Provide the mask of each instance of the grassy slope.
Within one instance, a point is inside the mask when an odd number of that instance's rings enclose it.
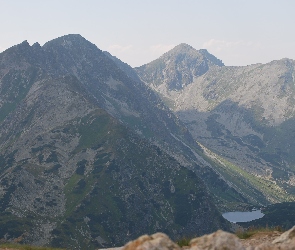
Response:
[[[292,201],[295,199],[294,196],[288,194],[271,179],[267,179],[262,177],[251,174],[233,164],[229,161],[214,153],[208,149],[203,146],[204,151],[205,155],[211,159],[214,164],[211,165],[227,180],[230,185],[235,186],[244,196],[248,198],[249,202],[255,205],[265,205],[274,202]]]

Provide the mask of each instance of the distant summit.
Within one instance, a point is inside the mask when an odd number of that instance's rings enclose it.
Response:
[[[135,69],[143,81],[150,83],[155,87],[156,87],[163,83],[167,85],[168,89],[173,90],[179,90],[193,82],[193,79],[206,73],[211,67],[216,66],[224,66],[221,60],[218,59],[214,56],[204,49],[198,50],[187,44],[181,43],[169,51],[164,54],[159,58],[149,63]]]
[[[54,39],[44,44],[44,47],[46,47],[50,45],[57,45],[59,44],[64,46],[72,44],[77,44],[86,43],[91,44],[91,43],[79,34],[68,34]]]
[[[197,57],[203,56],[203,59],[206,60],[211,63],[220,66],[224,66],[223,62],[219,59],[215,57],[215,56],[211,54],[205,49],[196,50],[196,49],[189,45],[185,43],[182,43],[176,46],[172,49],[164,54],[164,55],[160,57],[171,56],[179,54],[186,54]]]
[[[191,46],[185,43],[182,43],[178,45],[174,47],[174,48],[167,52],[168,53],[176,52],[177,53],[181,53],[188,52],[194,50],[192,51],[196,51],[196,49],[195,49]]]

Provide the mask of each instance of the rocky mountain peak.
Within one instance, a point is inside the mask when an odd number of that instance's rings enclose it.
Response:
[[[191,46],[185,43],[181,43],[166,53],[162,56],[160,58],[172,60],[174,59],[176,60],[180,58],[191,58],[192,60],[205,61],[209,64],[212,65],[224,66],[224,65],[221,60],[220,60],[213,55],[209,53],[206,49],[203,49],[197,50]]]
[[[11,47],[2,53],[10,53],[21,54],[31,49],[31,47],[27,40],[25,40],[21,43]]]
[[[27,47],[30,46],[27,40],[25,40],[19,45]]]
[[[67,34],[69,35],[65,35],[52,40],[44,44],[44,47],[47,47],[51,45],[59,45],[65,47],[65,48],[70,47],[77,45],[86,44],[92,44],[79,34]]]
[[[44,44],[42,48],[47,58],[46,64],[50,64],[51,70],[54,74],[71,74],[77,76],[81,73],[86,77],[92,72],[92,73],[99,68],[103,69],[99,72],[104,72],[106,77],[108,77],[117,69],[113,69],[115,64],[94,44],[90,42],[80,35],[70,34],[52,40]]]
[[[34,48],[41,48],[41,45],[37,42],[36,42],[31,46]]]
[[[137,73],[138,73],[143,81],[150,83],[152,83],[151,85],[156,88],[163,84],[165,84],[169,90],[181,90],[185,86],[191,84],[195,78],[204,74],[212,67],[217,66],[224,66],[221,60],[218,59],[214,56],[204,49],[198,50],[187,44],[181,43],[175,47],[171,50],[164,54],[159,58],[146,65],[136,68]]]
[[[16,67],[20,69],[22,68],[23,69],[27,67],[29,63],[31,63],[34,59],[34,55],[35,53],[32,45],[31,47],[27,40],[26,40],[21,43],[11,47],[4,51],[4,52],[0,53],[0,63],[4,64],[3,65],[1,69],[5,71],[8,70],[12,67]],[[0,76],[1,78],[1,73]]]
[[[42,46],[43,50],[51,54],[55,54],[59,59],[64,58],[67,56],[69,56],[76,60],[80,61],[89,57],[97,56],[97,54],[101,54],[101,50],[98,49],[96,45],[90,42],[80,35],[76,34],[69,34],[52,40],[46,43]]]
[[[174,47],[174,48],[167,52],[167,54],[170,53],[186,53],[192,51],[198,51],[191,46],[185,43],[182,43],[178,45]]]

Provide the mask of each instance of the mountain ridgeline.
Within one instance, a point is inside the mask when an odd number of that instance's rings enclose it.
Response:
[[[105,53],[79,35],[68,35],[53,40],[41,46],[37,43],[31,46],[25,41],[0,53],[0,239],[10,241],[15,240],[36,245],[49,245],[74,249],[94,249],[100,247],[119,246],[140,235],[160,231],[165,232],[173,238],[211,232],[219,228],[229,229],[229,224],[221,215],[216,206],[217,202],[198,173],[202,173],[215,178],[216,185],[212,188],[218,190],[222,187],[229,192],[222,201],[231,200],[238,203],[244,199],[207,165],[201,154],[202,150],[182,122],[165,106],[157,94],[142,82],[134,71],[120,61]]]
[[[15,240],[36,245],[49,245],[74,249],[91,249],[121,245],[143,234],[151,234],[158,231],[165,232],[173,239],[209,233],[219,229],[230,230],[230,224],[221,216],[220,212],[295,200],[295,192],[294,123],[295,92],[294,83],[294,60],[287,59],[242,67],[228,67],[206,50],[197,50],[186,44],[181,44],[154,61],[134,69],[109,53],[101,50],[79,35],[67,35],[48,42],[41,46],[37,43],[30,45],[27,40],[0,53],[0,239],[10,241]]]
[[[294,70],[295,62],[290,59],[283,59],[264,64],[257,64],[240,67],[230,67],[218,64],[216,60],[200,74],[195,73],[201,63],[190,63],[199,60],[199,55],[203,50],[198,51],[184,44],[181,44],[158,59],[150,63],[135,69],[139,76],[149,86],[154,89],[175,114],[186,126],[194,138],[201,146],[205,155],[217,164],[210,165],[238,191],[247,197],[263,197],[272,203],[294,200],[295,188],[295,160],[293,152],[295,148],[294,140],[295,94]],[[185,79],[178,84],[179,88],[171,88],[175,82],[175,75],[179,79]],[[214,56],[208,56],[202,60],[204,64]],[[162,76],[162,80],[158,81],[158,75]]]

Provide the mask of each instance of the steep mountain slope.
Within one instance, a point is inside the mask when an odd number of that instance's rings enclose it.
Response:
[[[0,238],[8,240],[17,238],[22,241],[39,245],[52,244],[56,246],[65,246],[71,249],[93,249],[97,247],[119,245],[142,234],[163,231],[175,238],[184,235],[209,232],[221,228],[228,228],[228,224],[221,216],[214,205],[202,180],[191,171],[183,167],[179,162],[187,162],[194,157],[194,152],[186,143],[195,143],[188,132],[154,93],[141,82],[131,79],[106,55],[79,35],[70,35],[53,40],[42,47],[38,43],[31,46],[26,42],[11,48],[0,54],[0,107],[1,111],[0,138]],[[184,152],[183,160],[178,161],[171,156],[175,151],[180,155]],[[197,158],[191,165],[197,167]]]
[[[130,78],[121,70],[117,66],[114,62],[94,45],[78,35],[68,35],[51,41],[45,44],[42,48],[36,44],[30,47],[27,41],[13,49],[13,51],[6,51],[2,57],[10,60],[10,54],[16,54],[24,65],[30,65],[39,69],[43,70],[47,73],[55,76],[74,75],[78,79],[91,94],[102,108],[138,133],[160,146],[176,158],[183,159],[183,164],[190,165],[191,159],[185,159],[184,155],[194,158],[194,153],[190,150],[180,141],[184,140],[187,143],[199,148],[190,135],[187,130],[165,106],[160,99],[143,83]],[[3,103],[3,107],[6,111],[3,117],[9,113],[17,103],[13,100],[14,104],[8,103]],[[10,85],[13,79],[7,78],[7,84]]]
[[[286,140],[292,140],[292,122],[294,114],[294,84],[292,76],[295,63],[291,60],[282,60],[263,65],[251,65],[253,66],[213,70],[194,83],[178,97],[176,107],[180,118],[190,126],[190,131],[195,135],[199,133],[201,142],[207,141],[206,145],[215,150],[228,156],[245,169],[261,175],[283,178],[289,180],[287,171],[294,171],[291,151],[290,144],[285,144]],[[223,141],[231,150],[219,146]],[[194,116],[194,110],[198,110],[202,114]],[[206,128],[200,136],[200,127]],[[198,120],[203,125],[192,124]],[[191,100],[194,95],[193,101],[189,105],[187,100]],[[281,177],[275,174],[284,171]],[[201,122],[200,116],[204,117]]]
[[[185,145],[186,150],[182,151],[181,157],[177,157],[177,160],[179,160],[187,167],[194,170],[204,181],[214,198],[213,200],[221,211],[226,211],[239,208],[240,209],[244,207],[249,207],[249,204],[257,206],[270,203],[263,193],[265,185],[269,186],[270,182],[264,183],[261,189],[257,190],[251,186],[246,182],[240,183],[236,183],[236,177],[232,180],[225,179],[220,173],[220,161],[214,161],[209,154],[209,158],[206,154],[207,150],[203,152],[203,145],[200,151],[200,146],[195,144],[191,138],[187,141],[177,138],[182,145]],[[104,53],[107,55],[115,62],[118,67],[135,80],[139,80],[135,71],[132,67],[107,53]],[[189,49],[192,55],[194,53],[191,47],[186,45],[181,45]],[[275,197],[281,196],[281,192],[272,192]],[[175,158],[175,152],[171,155]],[[208,58],[215,58],[212,56],[208,56]],[[195,53],[198,57],[200,53]],[[154,85],[150,85],[151,87],[155,87]],[[170,144],[170,148],[170,152],[172,145]],[[136,84],[142,84],[141,82]],[[175,144],[175,141],[171,143]],[[193,156],[190,154],[193,153]],[[173,117],[173,115],[169,114]]]
[[[198,147],[187,130],[173,114],[162,102],[158,96],[143,83],[127,76],[113,61],[95,46],[80,36],[74,35],[69,35],[50,41],[43,46],[46,53],[54,55],[55,61],[53,65],[59,65],[58,69],[54,72],[60,71],[64,74],[73,74],[83,83],[85,87],[94,97],[102,108],[104,108],[107,112],[121,121],[126,125],[134,130],[140,135],[150,140],[175,156],[175,158],[182,158],[182,155],[188,155],[194,158],[194,154],[183,145],[182,140],[197,147]],[[183,164],[190,164],[190,159],[184,160]]]
[[[199,176],[203,178],[214,197],[216,203],[220,209],[227,209],[228,202],[232,202],[235,204],[246,203],[246,204],[254,202],[236,190],[215,172],[210,163],[201,156],[202,150],[182,123],[163,103],[159,97],[148,87],[141,81],[137,79],[126,64],[117,59],[98,50],[95,45],[91,44],[79,35],[69,35],[50,41],[43,46],[43,50],[51,55],[55,55],[53,66],[60,65],[54,72],[64,72],[63,74],[73,74],[83,83],[86,88],[94,97],[102,108],[140,135],[159,147],[178,161],[182,165],[197,172]],[[267,204],[267,200],[256,199],[254,204]],[[100,73],[96,73],[98,68]],[[221,194],[221,190],[226,191]]]
[[[168,87],[173,83],[174,74],[180,74],[179,79],[185,78],[188,72],[177,70],[186,66],[181,63],[173,67],[156,67],[150,71],[145,69],[150,69],[154,66],[154,62],[135,69],[141,78],[156,90],[180,119],[185,123],[195,139],[202,144],[206,154],[214,161],[221,164],[215,166],[217,171],[227,180],[234,183],[237,189],[249,189],[259,190],[265,198],[272,202],[276,202],[291,199],[285,192],[294,195],[294,158],[292,152],[294,133],[292,128],[294,113],[294,82],[293,78],[294,62],[287,58],[264,65],[259,64],[242,67],[228,67],[220,65],[210,67],[204,74],[194,76],[188,85],[185,80],[179,90],[172,90]],[[171,50],[157,60],[162,60],[164,65],[169,65],[170,61],[177,61],[177,55]],[[164,77],[161,82],[157,83],[154,77],[161,73]],[[190,58],[192,53],[179,52],[182,58]],[[239,179],[248,184],[244,188]],[[191,63],[186,64],[187,69],[192,68]],[[163,61],[164,56],[167,60]]]

